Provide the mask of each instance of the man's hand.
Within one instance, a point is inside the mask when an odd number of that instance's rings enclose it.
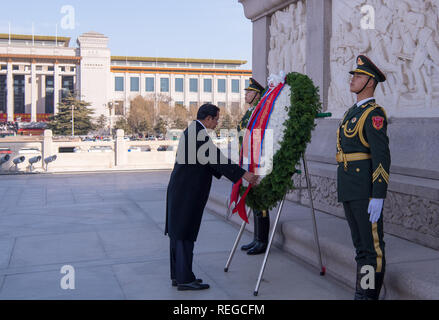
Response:
[[[382,211],[384,199],[372,198],[369,203],[368,210],[369,215],[370,213],[370,222],[374,223],[378,221],[380,217]]]
[[[258,181],[258,176],[257,176],[250,172],[246,172],[243,176],[243,178],[251,184],[254,185],[256,185]]]

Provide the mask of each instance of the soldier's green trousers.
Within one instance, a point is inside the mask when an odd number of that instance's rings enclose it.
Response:
[[[343,202],[344,210],[351,232],[352,239],[356,252],[356,261],[358,266],[368,265],[373,266],[376,272],[380,273],[385,271],[385,255],[384,248],[385,244],[383,238],[383,214],[376,223],[372,223],[368,220],[370,216],[368,212],[369,199],[358,200]]]

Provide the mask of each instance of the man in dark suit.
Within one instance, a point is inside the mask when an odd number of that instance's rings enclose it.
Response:
[[[200,290],[209,288],[209,284],[204,284],[201,279],[197,279],[192,271],[193,248],[198,234],[204,209],[209,196],[213,176],[219,179],[223,175],[235,183],[242,178],[253,184],[257,183],[257,177],[253,174],[232,163],[214,144],[208,134],[207,129],[215,129],[218,123],[219,115],[219,108],[211,104],[204,104],[198,109],[197,120],[193,121],[183,133],[180,139],[177,151],[175,164],[169,182],[167,192],[166,223],[165,232],[170,238],[170,266],[172,285],[178,286],[178,290]]]

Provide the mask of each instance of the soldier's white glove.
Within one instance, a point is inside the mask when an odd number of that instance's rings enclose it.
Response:
[[[374,223],[378,221],[380,217],[382,211],[384,199],[374,198],[372,198],[369,203],[368,210],[369,215],[370,213],[370,219],[369,217],[370,222]]]

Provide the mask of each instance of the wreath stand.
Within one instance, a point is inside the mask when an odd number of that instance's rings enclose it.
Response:
[[[305,174],[306,182],[307,186],[305,187],[308,191],[310,202],[311,213],[313,222],[313,228],[315,243],[317,248],[317,252],[320,268],[320,275],[324,276],[326,272],[326,268],[322,263],[322,258],[320,246],[315,215],[315,212],[312,195],[312,189],[305,153],[304,151],[302,158]],[[277,226],[282,210],[285,199],[285,195],[280,203],[273,227],[270,235],[269,240],[263,261],[259,274],[256,285],[253,295],[256,296],[258,295],[260,284],[266,265],[274,237]],[[242,236],[246,223],[247,222],[243,221],[225,266],[224,272],[228,272],[228,270],[234,255],[239,242]],[[331,116],[331,113],[319,113],[316,118],[322,118]],[[247,214],[247,218],[249,217],[251,210],[249,207],[246,212]],[[301,173],[300,170],[296,170],[297,173]]]

